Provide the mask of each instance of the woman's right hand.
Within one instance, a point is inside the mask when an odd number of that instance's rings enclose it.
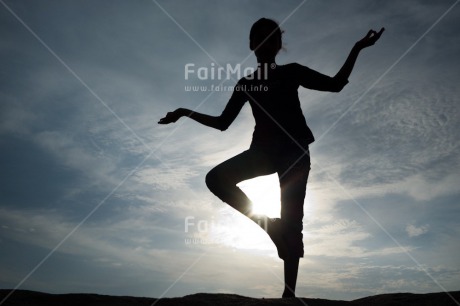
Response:
[[[168,112],[165,117],[161,118],[158,123],[159,124],[167,124],[176,122],[180,117],[184,116],[184,109],[179,108],[172,112]]]

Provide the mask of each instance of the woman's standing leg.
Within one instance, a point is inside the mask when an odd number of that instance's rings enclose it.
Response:
[[[303,208],[306,192],[306,188],[310,167],[310,158],[308,149],[302,151],[298,148],[294,148],[283,155],[278,173],[281,191],[281,219],[284,226],[284,233],[285,241],[289,249],[288,257],[284,258],[285,280],[285,288],[283,293],[283,297],[294,297],[299,265],[299,258],[304,256],[303,243],[303,237],[302,233],[303,225],[302,221],[303,217]]]

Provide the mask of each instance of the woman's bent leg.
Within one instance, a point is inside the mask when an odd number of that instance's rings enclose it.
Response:
[[[250,217],[252,209],[252,204],[250,200],[242,190],[236,185],[240,182],[248,179],[263,175],[268,175],[276,171],[267,155],[263,152],[254,149],[250,149],[218,165],[209,172],[206,177],[206,183],[211,192],[212,192],[224,202],[228,204],[246,216]]]

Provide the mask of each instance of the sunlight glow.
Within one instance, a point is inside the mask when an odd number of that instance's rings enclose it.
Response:
[[[252,221],[238,213],[232,211],[231,214],[221,215],[218,221],[218,226],[214,228],[211,234],[211,240],[223,245],[236,249],[251,253],[257,253],[277,257],[276,249],[269,237],[259,226]]]
[[[211,240],[223,245],[238,249],[247,252],[267,255],[274,258],[278,258],[276,249],[268,236],[260,227],[250,220],[243,216],[232,208],[226,207],[220,213],[211,234]],[[280,191],[278,178],[276,174],[264,176],[241,182],[238,185],[248,196],[253,201],[255,213],[265,214],[270,217],[280,217]],[[307,191],[304,208],[304,214],[311,216],[315,209],[314,184],[311,191]],[[309,233],[304,230],[304,237],[310,237]]]
[[[262,176],[241,182],[238,185],[247,195],[253,203],[253,212],[257,214],[264,214],[272,218],[276,217],[280,217],[280,190],[278,177],[275,173],[274,175]]]

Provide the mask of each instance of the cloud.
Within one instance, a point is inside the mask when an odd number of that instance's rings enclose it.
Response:
[[[192,171],[191,169],[184,166],[180,168],[175,167],[174,169],[166,167],[162,165],[154,168],[146,168],[142,169],[135,174],[135,179],[139,182],[149,185],[156,189],[165,190],[178,190],[183,188],[188,185],[186,182],[194,176],[196,176],[196,172]]]
[[[364,225],[360,225],[357,221],[344,219],[324,225],[314,224],[309,224],[304,230],[304,235],[305,251],[308,256],[324,256],[338,258],[354,258],[385,257],[397,254],[403,254],[414,249],[410,246],[399,247],[395,245],[387,246],[383,244],[377,246],[370,244],[366,244],[369,240],[376,239],[368,229]]]
[[[406,227],[406,231],[409,237],[416,237],[424,234],[428,232],[429,226],[430,225],[423,225],[419,227],[416,227],[416,226],[412,224],[408,224]]]
[[[312,178],[319,181],[323,184],[333,179],[357,198],[362,197],[369,191],[369,196],[390,192],[408,194],[417,200],[428,200],[446,194],[454,194],[458,191],[455,186],[460,179],[454,170],[460,163],[456,148],[460,145],[460,139],[455,131],[460,127],[460,110],[454,100],[456,89],[447,84],[434,82],[435,86],[431,86],[427,83],[396,79],[389,81],[370,92],[365,100],[361,101],[347,116],[340,121],[337,127],[318,143],[312,145],[313,170]]]

